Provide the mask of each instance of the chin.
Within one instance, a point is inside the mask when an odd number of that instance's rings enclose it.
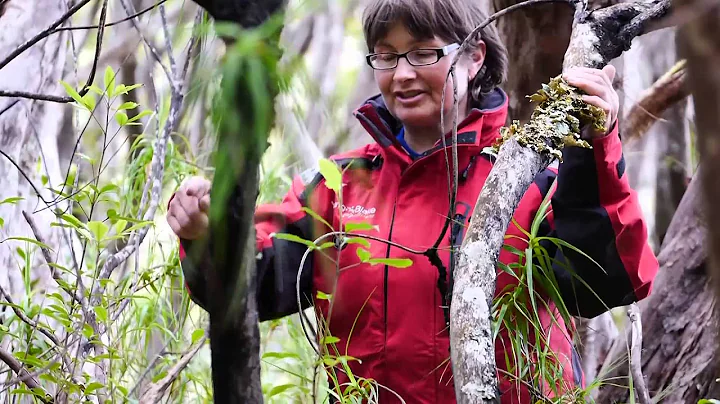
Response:
[[[404,108],[398,109],[394,114],[405,126],[420,127],[426,127],[439,124],[440,111],[429,108],[417,107],[412,109]]]

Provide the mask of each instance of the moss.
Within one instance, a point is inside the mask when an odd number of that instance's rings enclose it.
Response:
[[[523,146],[528,147],[540,154],[553,159],[562,159],[562,148],[566,146],[575,146],[587,148],[591,148],[590,144],[581,138],[581,129],[587,126],[591,126],[596,130],[603,130],[606,117],[602,109],[588,104],[581,99],[582,94],[578,89],[568,84],[561,76],[556,76],[547,84],[543,84],[541,89],[529,97],[530,101],[537,104],[528,122],[522,125],[516,120],[508,127],[501,128],[501,138],[492,147],[494,153],[498,152],[501,145],[512,137]]]

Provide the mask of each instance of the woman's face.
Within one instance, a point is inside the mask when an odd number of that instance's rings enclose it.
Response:
[[[387,70],[374,70],[375,78],[389,111],[407,127],[418,128],[428,128],[439,124],[444,83],[456,50],[443,57],[435,64],[424,66],[411,66],[405,58],[399,58],[397,68]],[[413,37],[403,25],[398,23],[390,30],[385,38],[377,43],[374,48],[374,53],[385,52],[403,53],[418,48],[441,48],[449,43],[436,37],[430,40],[419,40]],[[484,60],[485,50],[483,42],[472,56],[462,56],[456,67],[459,103],[459,119],[463,120],[467,107],[468,82],[478,73]],[[449,78],[445,92],[445,107],[446,121],[452,122],[449,114],[452,110],[453,98],[452,82]]]

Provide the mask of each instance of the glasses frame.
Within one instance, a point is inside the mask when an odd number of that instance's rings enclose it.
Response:
[[[448,55],[460,47],[460,45],[456,43],[452,43],[440,48],[423,48],[415,49],[402,53],[387,52],[371,53],[366,55],[366,62],[373,70],[391,70],[396,68],[401,58],[404,58],[411,66],[418,67],[434,65],[440,61],[443,57]],[[413,64],[407,56],[408,54],[417,51],[435,51],[437,55],[437,59],[435,62],[427,64]],[[395,65],[391,67],[379,68],[373,66],[371,58],[379,55],[392,55],[396,56]]]

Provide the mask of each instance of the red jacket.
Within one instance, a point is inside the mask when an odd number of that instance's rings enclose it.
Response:
[[[305,246],[272,237],[273,233],[290,233],[312,240],[330,230],[302,209],[308,206],[338,230],[341,210],[343,223],[367,220],[378,227],[365,233],[420,251],[431,247],[442,231],[449,208],[447,170],[441,143],[414,160],[395,138],[401,125],[390,115],[378,95],[359,108],[355,115],[376,142],[331,158],[347,169],[343,178],[342,206],[317,172],[310,171],[294,179],[291,188],[281,203],[257,206],[256,215],[259,313],[261,320],[274,319],[296,312],[296,278]],[[341,340],[336,345],[339,352],[362,360],[349,362],[355,375],[371,378],[402,396],[407,403],[451,403],[455,401],[449,356],[449,338],[438,285],[439,270],[425,256],[412,254],[381,242],[370,241],[372,257],[412,258],[413,266],[404,269],[358,263],[357,244],[348,244],[338,253],[333,249],[311,254],[300,277],[303,305],[313,305],[326,319],[329,301],[316,299],[318,290],[332,295],[333,306],[330,333]],[[593,149],[567,148],[558,172],[550,168],[540,173],[518,206],[514,219],[527,230],[557,174],[557,186],[552,197],[552,212],[541,225],[541,234],[561,238],[589,255],[602,266],[602,270],[582,255],[546,244],[550,257],[564,254],[576,271],[604,303],[560,267],[554,271],[567,307],[576,316],[593,317],[611,308],[637,301],[649,295],[658,264],[647,242],[647,233],[635,192],[629,187],[617,129],[602,138],[592,140]],[[450,241],[459,246],[474,204],[493,163],[491,158],[481,152],[499,136],[499,128],[506,123],[507,97],[499,89],[459,125],[458,137],[459,181],[455,221],[443,238],[438,255],[447,269]],[[554,305],[538,307],[552,351],[556,353],[562,367],[564,388],[584,383],[578,357],[573,347],[570,325],[565,326]],[[500,376],[502,404],[531,402],[526,388]],[[204,288],[200,271],[193,271],[191,263],[183,262],[186,280],[195,301],[203,305]],[[496,342],[496,361],[499,368],[507,370],[504,346],[509,346],[507,333],[502,331]],[[522,250],[527,246],[522,232],[511,223],[506,243]],[[517,284],[516,277],[498,270],[496,294]],[[504,248],[499,260],[507,265],[517,260],[517,255]],[[381,389],[380,403],[396,402],[394,396]]]

